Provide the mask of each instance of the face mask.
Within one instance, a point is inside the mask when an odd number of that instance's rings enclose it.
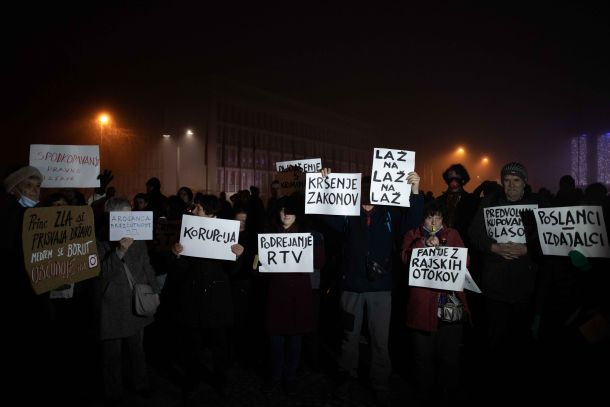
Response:
[[[32,208],[36,206],[39,202],[40,201],[35,201],[29,198],[24,195],[22,195],[18,201],[21,206],[27,208]]]

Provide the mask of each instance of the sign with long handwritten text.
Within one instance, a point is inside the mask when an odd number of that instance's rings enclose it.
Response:
[[[375,148],[374,152],[372,172],[370,192],[370,202],[374,205],[383,205],[409,207],[410,205],[411,184],[407,183],[407,177],[410,172],[414,171],[415,163],[415,152],[402,150],[379,148]]]
[[[467,248],[463,248],[439,246],[435,247],[417,248],[413,250],[409,265],[409,286],[415,286],[454,291],[463,291],[465,279],[467,271]]]
[[[231,251],[231,246],[238,243],[240,221],[212,218],[187,215],[183,215],[180,233],[180,243],[183,247],[182,255],[204,258],[221,259],[235,261],[237,256]]]
[[[135,240],[153,240],[153,211],[112,211],[109,220],[110,241],[118,241],[125,237],[131,238]]]
[[[327,176],[323,177],[319,174],[308,174],[306,179],[305,200],[305,214],[312,214],[340,215],[349,216],[360,216],[361,189],[361,173],[331,173]]]
[[[43,176],[42,187],[47,188],[60,187],[81,188],[100,187],[100,182],[97,178],[100,172],[100,155],[98,146],[68,145],[50,145],[34,144],[30,146],[30,165],[36,167],[40,171]]]
[[[23,222],[23,234],[22,238],[25,266],[33,288],[36,293],[40,294],[68,284],[77,282],[97,276],[100,271],[96,242],[92,209],[88,206],[56,206],[54,207],[32,208],[26,210]]]
[[[573,207],[564,207],[536,209],[535,214],[539,238],[543,254],[547,255],[568,256],[571,250],[578,250],[587,257],[610,257],[610,250],[602,208],[598,206],[575,206]]]
[[[275,234],[267,233],[258,235],[258,252],[260,264],[259,271],[273,273],[277,272],[288,273],[313,273],[313,236],[309,233],[279,233]]]

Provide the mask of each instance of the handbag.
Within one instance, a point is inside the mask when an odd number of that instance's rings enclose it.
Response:
[[[160,303],[159,295],[155,293],[152,287],[148,284],[134,284],[133,289],[133,293],[134,311],[136,315],[148,317],[152,316],[155,314]]]
[[[463,312],[464,308],[462,303],[456,295],[453,292],[449,294],[444,293],[440,293],[438,297],[438,306],[437,315],[440,320],[446,322],[460,322],[463,318]]]
[[[148,317],[154,316],[160,303],[159,294],[155,293],[152,287],[148,284],[140,283],[136,283],[128,267],[124,264],[124,269],[131,287],[132,287],[133,307],[134,313],[139,316]]]

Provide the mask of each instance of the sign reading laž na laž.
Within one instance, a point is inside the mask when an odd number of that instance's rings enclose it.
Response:
[[[370,192],[370,202],[374,205],[381,205],[410,207],[410,202],[411,186],[407,181],[408,174],[414,170],[415,164],[415,152],[402,150],[379,148],[375,148],[374,151]]]

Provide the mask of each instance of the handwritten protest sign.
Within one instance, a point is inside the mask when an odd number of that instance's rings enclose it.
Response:
[[[237,256],[231,251],[231,246],[238,242],[239,232],[239,221],[203,217],[187,215],[183,215],[180,233],[180,243],[183,247],[182,255],[203,258],[221,259],[235,261]]]
[[[110,212],[110,230],[110,241],[118,241],[125,237],[129,237],[135,240],[152,240],[153,236],[153,211],[117,211],[115,212]]]
[[[41,186],[45,188],[52,188],[56,187],[63,188],[87,188],[100,186],[100,182],[97,178],[100,172],[100,158],[98,146],[67,145],[52,145],[34,144],[30,146],[30,165],[36,167],[41,172],[43,179]]]
[[[307,174],[305,194],[305,214],[320,214],[335,215],[356,216],[360,216],[361,188],[361,173],[332,173],[325,177],[315,174]]]
[[[505,243],[509,242],[526,244],[524,225],[522,223],[521,212],[524,210],[533,210],[538,208],[537,204],[532,205],[517,205],[492,207],[484,208],[484,213],[485,223],[488,235],[498,243]]]
[[[576,249],[587,257],[610,257],[610,250],[602,208],[598,206],[575,206],[573,207],[547,208],[535,210],[535,215],[539,238],[543,254],[548,255],[568,256],[571,250]]]
[[[25,266],[34,291],[39,294],[52,290],[64,285],[80,281],[97,276],[100,272],[97,250],[92,209],[88,206],[54,206],[56,207],[33,208],[27,209],[25,213],[22,227],[23,233],[22,238]]]
[[[273,273],[277,272],[288,273],[313,273],[313,236],[309,233],[278,233],[276,234],[258,234],[258,254],[260,262],[259,271]]]
[[[178,243],[181,223],[177,220],[168,220],[164,218],[158,218],[155,231],[155,237],[153,241],[153,246],[156,252],[170,251],[174,243]]]
[[[288,161],[276,162],[276,169],[278,172],[291,171],[295,170],[300,171],[307,173],[314,172],[320,172],[322,168],[321,158],[317,158],[315,159],[296,160]]]
[[[432,288],[453,291],[463,291],[465,278],[467,269],[467,248],[461,248],[440,246],[436,247],[418,248],[413,250],[409,265],[409,285],[414,286]]]
[[[410,203],[409,199],[411,192],[411,185],[407,183],[407,177],[408,173],[414,171],[415,161],[415,152],[402,150],[379,148],[375,148],[374,152],[370,193],[370,198],[371,204],[378,205],[383,205],[409,207]]]
[[[279,181],[282,195],[286,196],[296,192],[304,193],[303,192],[305,188],[306,175],[303,171],[297,170],[299,171],[286,171],[277,173],[275,179]]]

